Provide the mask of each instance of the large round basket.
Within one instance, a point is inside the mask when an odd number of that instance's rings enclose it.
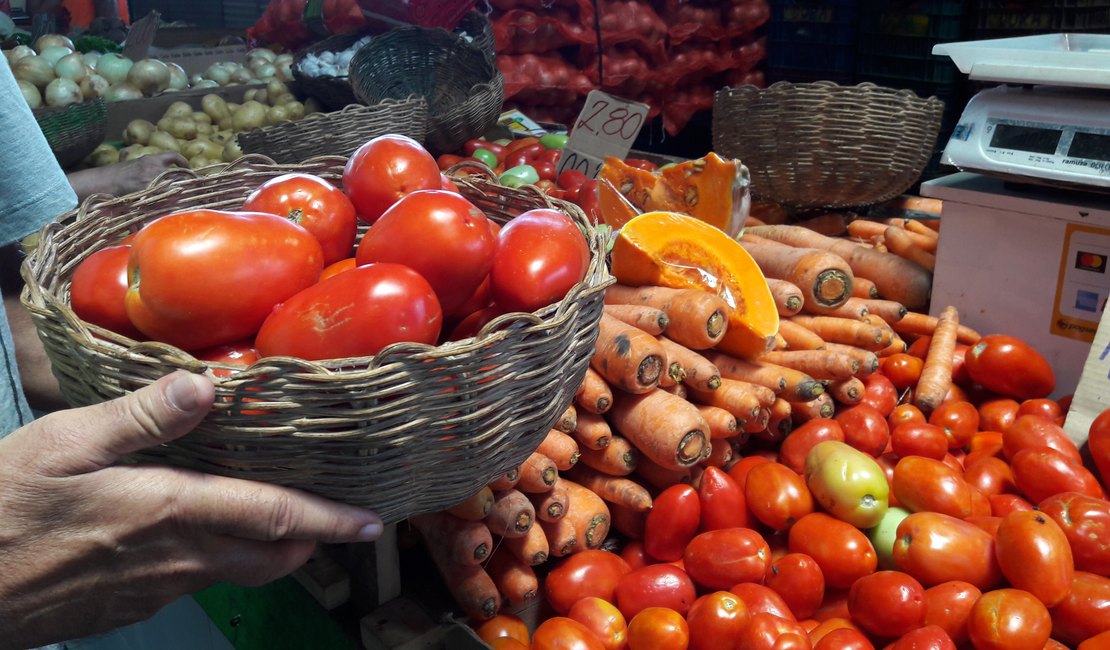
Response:
[[[237,209],[251,189],[270,178],[298,170],[340,182],[345,157],[320,157],[298,165],[279,165],[261,156],[248,156],[228,165],[166,172],[145,191],[119,198],[94,197],[40,232],[40,245],[24,260],[22,301],[31,314],[67,401],[76,406],[99,402],[131,392],[177,369],[209,375],[216,385],[216,406],[194,431],[176,442],[144,451],[136,460],[167,463],[212,473],[296,487],[340,501],[372,508],[389,522],[452,505],[522,463],[540,443],[573,398],[592,356],[606,287],[611,281],[604,262],[605,239],[575,206],[547,198],[534,188],[510,189],[475,175],[457,179],[461,191],[495,220],[503,222],[528,209],[551,206],[568,214],[586,232],[593,257],[586,276],[562,301],[533,314],[509,313],[488,324],[477,337],[438,346],[396,343],[375,356],[315,362],[283,357],[264,358],[245,370],[203,362],[173,346],[155,342],[138,342],[81,321],[69,306],[69,284],[75,268],[88,254],[118,241],[154,218],[186,208]]]
[[[901,194],[918,181],[934,150],[945,104],[936,97],[921,98],[909,90],[898,90],[865,83],[849,87],[824,81],[809,83],[778,82],[765,89],[749,86],[722,89],[716,93],[712,122],[714,150],[722,155],[741,159],[751,172],[753,195],[796,208],[865,206],[878,203]]]
[[[475,46],[489,57],[493,61],[496,55],[495,42],[492,25],[487,15],[479,10],[472,10],[465,14],[454,32]]]
[[[356,96],[364,104],[375,104],[385,99],[418,95],[425,97],[429,105],[428,134],[424,144],[436,154],[456,151],[468,140],[481,135],[496,122],[504,101],[504,81],[492,58],[476,46],[445,30],[402,26],[377,37],[356,53],[350,64],[350,83]]]
[[[358,102],[346,76],[312,76],[304,73],[301,67],[305,57],[310,54],[319,55],[325,52],[340,52],[357,43],[364,35],[360,33],[329,36],[295,53],[291,69],[298,88],[303,93],[316,99],[329,110],[333,111]]]
[[[52,107],[37,109],[33,113],[51,148],[60,166],[67,168],[80,162],[104,141],[107,118],[107,111],[103,99],[96,99],[61,107]]]

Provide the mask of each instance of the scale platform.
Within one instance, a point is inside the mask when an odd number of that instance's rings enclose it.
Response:
[[[1047,34],[1032,36],[936,44],[931,52],[936,55],[949,56],[960,71],[975,80],[1017,84],[1063,86],[1110,89],[1110,35],[1098,34]]]

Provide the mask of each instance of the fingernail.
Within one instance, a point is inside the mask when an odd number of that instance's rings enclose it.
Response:
[[[383,524],[380,522],[373,522],[362,527],[359,531],[357,537],[357,541],[365,542],[377,540],[381,535],[383,531]]]
[[[166,395],[169,402],[176,408],[182,411],[192,411],[198,406],[197,389],[197,385],[193,376],[187,372],[177,372],[172,378],[172,380],[166,390]]]

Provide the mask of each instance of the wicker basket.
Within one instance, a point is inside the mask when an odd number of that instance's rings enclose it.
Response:
[[[347,77],[325,76],[311,76],[303,74],[300,70],[301,63],[308,54],[319,54],[330,51],[343,51],[358,41],[364,34],[356,33],[329,36],[297,52],[291,65],[291,69],[298,88],[301,92],[318,100],[323,106],[332,111],[341,109],[348,105],[358,103]]]
[[[753,195],[796,208],[864,206],[879,203],[902,193],[916,182],[933,154],[945,104],[935,96],[923,99],[908,90],[897,90],[865,83],[854,86],[840,86],[830,81],[807,83],[778,82],[765,89],[749,86],[722,89],[716,93],[712,124],[714,148],[719,154],[741,159],[751,172]]]
[[[477,337],[436,347],[398,343],[371,357],[315,362],[283,357],[267,358],[229,377],[216,376],[212,370],[229,368],[203,362],[173,346],[155,342],[137,342],[80,321],[69,306],[69,285],[76,265],[88,255],[138,229],[144,221],[185,208],[235,209],[253,188],[275,176],[295,171],[313,173],[339,183],[346,158],[320,157],[298,165],[278,165],[260,156],[248,156],[226,166],[168,171],[143,192],[118,198],[94,197],[40,232],[40,245],[24,260],[22,301],[31,314],[67,401],[74,405],[92,404],[135,390],[178,368],[210,375],[216,384],[216,406],[197,428],[182,440],[142,452],[140,460],[166,462],[207,472],[286,485],[375,510],[389,523],[413,514],[444,509],[520,464],[532,453],[573,398],[593,352],[605,289],[611,280],[604,262],[605,239],[575,206],[548,198],[533,188],[511,189],[474,175],[456,179],[461,191],[493,218],[502,221],[533,207],[554,207],[568,213],[587,233],[593,257],[586,277],[561,302],[533,314],[511,313],[489,323]]]
[[[288,122],[240,133],[237,137],[243,153],[264,155],[279,163],[293,164],[324,155],[349,156],[360,146],[374,137],[391,133],[406,135],[420,141],[425,138],[427,125],[427,105],[423,97],[413,97],[401,100],[386,100],[374,106],[352,105],[330,113],[314,113],[299,121]]]
[[[497,121],[504,101],[504,81],[494,62],[477,47],[444,30],[402,26],[375,38],[355,55],[350,64],[350,83],[357,97],[365,104],[375,104],[385,99],[418,95],[425,97],[429,103],[428,133],[424,144],[435,154],[457,151],[466,141],[482,134]]]
[[[473,40],[469,42],[487,55],[493,62],[496,56],[494,35],[492,25],[487,15],[477,10],[472,10],[467,13],[453,32],[460,35],[465,34]]]
[[[107,118],[106,106],[102,99],[96,99],[63,107],[53,107],[34,110],[34,115],[61,167],[67,168],[80,162],[104,141]]]

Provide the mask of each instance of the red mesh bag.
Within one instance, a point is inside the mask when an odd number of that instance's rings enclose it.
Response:
[[[769,21],[771,16],[770,6],[767,0],[741,0],[725,7],[722,11],[722,21],[725,36],[738,36],[748,34]]]
[[[248,39],[264,43],[278,43],[289,49],[297,49],[315,38],[303,21],[306,0],[271,0],[263,14],[255,24],[247,30]]]
[[[632,45],[653,61],[660,64],[665,58],[666,50],[667,24],[655,11],[650,3],[643,0],[601,0],[599,7],[598,21],[602,35],[603,45],[607,47],[614,45]]]
[[[668,97],[662,108],[663,124],[668,134],[675,135],[683,129],[695,113],[712,109],[714,101],[714,87],[707,82],[698,82],[690,85],[678,88]]]
[[[548,52],[563,47],[591,42],[594,37],[593,27],[584,25],[572,10],[564,7],[554,7],[541,13],[522,10],[512,10],[494,19],[492,25],[497,53],[515,54]]]
[[[667,25],[670,42],[672,47],[683,43],[690,38],[696,38],[706,41],[714,41],[722,37],[724,30],[722,16],[723,12],[721,7],[716,5],[703,6],[687,3],[668,2],[662,12],[662,17]]]
[[[603,80],[599,76],[597,53],[586,53],[582,58],[581,68],[590,82],[609,92],[627,98],[635,97],[662,87],[664,83],[653,66],[634,48],[628,45],[607,47],[601,56]]]
[[[573,104],[596,87],[577,67],[566,61],[557,54],[522,54],[518,55],[498,55],[497,64],[504,78],[505,99],[528,104],[560,105]]]

